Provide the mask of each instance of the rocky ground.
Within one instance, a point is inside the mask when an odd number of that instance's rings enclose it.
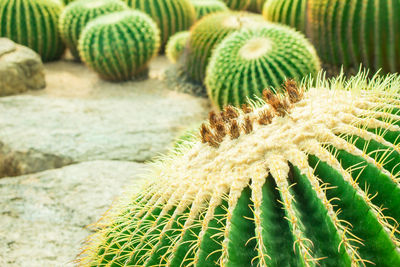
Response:
[[[206,99],[167,90],[163,78],[164,71],[170,66],[164,57],[159,57],[151,65],[150,79],[136,82],[112,83],[101,81],[97,75],[79,63],[64,61],[46,64],[45,69],[47,86],[45,90],[32,91],[16,96],[0,97],[0,178],[0,216],[0,266],[71,266],[82,240],[91,232],[86,226],[98,220],[125,187],[135,182],[138,175],[144,167],[144,163],[160,153],[165,153],[174,138],[186,128],[203,120],[206,116],[210,107]]]

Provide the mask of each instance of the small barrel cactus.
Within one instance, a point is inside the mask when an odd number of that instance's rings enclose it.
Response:
[[[176,63],[182,55],[184,51],[186,45],[190,36],[190,31],[182,31],[171,36],[166,46],[166,55],[169,60],[173,63]]]
[[[191,1],[195,9],[196,13],[196,18],[197,20],[208,14],[217,12],[222,11],[226,11],[229,9],[228,8],[224,2],[216,0],[193,0]]]
[[[224,1],[229,8],[233,10],[245,10],[250,3],[250,0],[221,0]]]
[[[201,84],[204,80],[209,59],[215,46],[221,42],[229,34],[246,27],[255,27],[260,24],[266,24],[265,20],[261,16],[247,12],[220,12],[206,16],[200,20],[192,27],[187,49],[187,56],[183,65],[189,79]]]
[[[69,5],[65,8],[61,14],[59,22],[60,32],[63,39],[67,46],[70,50],[75,59],[79,60],[79,53],[77,48],[79,37],[82,31],[88,22],[92,20],[101,15],[125,10],[129,9],[127,5],[119,0],[79,0]]]
[[[261,97],[263,90],[267,88],[273,88],[278,90],[282,83],[288,78],[298,81],[308,76],[315,77],[320,70],[320,64],[319,59],[314,48],[302,34],[286,26],[274,24],[268,25],[254,29],[244,29],[232,34],[223,40],[215,49],[209,63],[207,68],[206,85],[208,94],[215,106],[222,108],[228,104],[238,106],[247,103],[247,98]]]
[[[171,36],[178,32],[188,30],[192,25],[195,21],[196,15],[194,8],[190,0],[125,0],[128,4],[132,8],[140,10],[150,15],[157,24],[161,32],[161,50],[163,50],[170,36]]]
[[[307,24],[306,15],[307,0],[266,0],[262,12],[265,19],[272,22],[276,22],[288,25],[295,28],[301,32],[306,33],[306,22]]]
[[[80,259],[81,266],[271,266],[330,266],[334,267],[367,266],[391,267],[400,266],[400,233],[397,227],[400,220],[400,149],[400,102],[399,97],[400,77],[377,78],[369,83],[357,76],[347,83],[341,78],[332,82],[317,81],[315,88],[299,87],[291,81],[285,83],[287,94],[276,96],[265,90],[265,102],[244,107],[241,111],[228,106],[220,113],[210,112],[210,121],[200,128],[201,139],[195,142],[184,151],[168,157],[153,167],[143,191],[127,195],[99,224],[100,230],[89,239]]]
[[[58,30],[58,20],[63,7],[62,3],[55,0],[0,0],[0,37],[6,37],[17,43],[27,46],[39,54],[44,62],[51,61],[59,59],[63,55],[65,48]]]
[[[140,11],[134,10],[126,10],[128,11],[117,12],[101,16],[95,19],[88,24],[83,31],[79,40],[79,51],[82,61],[99,74],[101,78],[113,81],[122,81],[142,77],[147,74],[149,61],[156,56],[159,48],[160,41],[158,28],[154,21],[146,14]]]
[[[250,0],[250,3],[247,9],[249,11],[257,13],[261,13],[265,2],[267,0]]]
[[[385,0],[368,1],[352,0],[327,0],[322,2],[319,0],[309,0],[308,4],[309,34],[326,68],[331,70],[334,73],[340,71],[342,64],[345,72],[356,72],[359,68],[361,64],[372,71],[382,70],[384,72],[400,72],[400,20],[398,19],[400,12],[400,0],[391,1]]]

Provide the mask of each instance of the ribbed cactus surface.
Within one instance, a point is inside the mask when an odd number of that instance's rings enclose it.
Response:
[[[63,39],[67,46],[70,50],[75,59],[79,59],[79,53],[77,48],[79,37],[82,31],[89,21],[93,20],[97,17],[102,15],[120,11],[127,10],[128,6],[120,0],[79,0],[69,5],[65,8],[61,14],[59,22],[59,26],[61,35]]]
[[[400,219],[400,155],[399,78],[378,79],[369,83],[359,77],[349,82],[338,80],[331,83],[318,81],[315,88],[298,89],[292,81],[286,84],[288,95],[277,97],[266,91],[265,98],[267,103],[245,108],[242,112],[228,106],[221,114],[210,113],[210,122],[201,127],[201,138],[185,151],[177,153],[152,167],[148,183],[141,192],[129,195],[100,222],[101,229],[92,237],[81,255],[81,266],[321,266],[374,266],[387,267],[400,266],[400,249],[398,223]]]
[[[250,0],[223,0],[221,1],[225,2],[228,7],[233,10],[245,10],[248,5],[250,4]]]
[[[310,35],[323,61],[327,66],[338,70],[343,64],[345,71],[358,70],[361,62],[365,67],[375,71],[380,69],[384,72],[400,72],[400,21],[398,14],[400,14],[400,0],[379,0],[373,1],[351,0],[327,0],[323,1],[315,0],[309,0],[308,6]]]
[[[263,15],[265,19],[272,22],[276,22],[288,25],[295,28],[300,31],[306,34],[306,26],[307,22],[306,15],[307,0],[266,0],[263,9]],[[327,1],[320,1],[321,3],[325,3]]]
[[[250,3],[247,9],[249,11],[255,12],[257,13],[261,13],[265,2],[267,0],[250,0]]]
[[[159,27],[161,34],[161,45],[163,49],[167,42],[170,36],[174,35],[175,33],[189,29],[195,21],[196,15],[194,8],[190,0],[125,0],[130,7],[143,11],[152,17]]]
[[[241,105],[247,103],[248,98],[253,99],[262,96],[263,89],[270,88],[278,91],[283,82],[288,78],[299,81],[308,76],[315,77],[320,70],[320,64],[319,59],[314,48],[302,34],[286,26],[271,24],[255,29],[244,29],[234,33],[224,39],[215,49],[209,63],[205,82],[209,96],[215,106],[222,108],[228,104],[239,107]]]
[[[198,83],[203,83],[205,76],[208,63],[213,50],[226,36],[242,28],[251,27],[256,27],[257,25],[266,23],[261,15],[252,14],[248,12],[218,12],[220,13],[211,14],[198,21],[191,29],[191,35],[189,39],[187,51],[187,57],[184,63],[184,69],[190,79]]]
[[[184,50],[187,44],[188,40],[190,36],[190,31],[182,31],[171,36],[166,46],[166,50],[165,52],[167,57],[172,63],[176,63],[180,58],[184,52]]]
[[[228,8],[224,2],[217,0],[191,0],[196,12],[196,18],[197,20],[208,14],[217,12],[222,11],[226,11],[229,9]]]
[[[0,37],[7,37],[15,42],[26,46],[39,53],[43,61],[50,61],[59,59],[64,52],[65,48],[58,30],[58,20],[63,6],[61,2],[54,0],[0,0]]]
[[[126,10],[128,11],[116,12],[101,16],[92,21],[86,26],[81,35],[78,46],[81,59],[87,65],[99,74],[103,79],[115,81],[122,81],[145,76],[148,70],[148,64],[152,58],[156,56],[158,51],[160,42],[159,35],[159,31],[154,21],[146,14],[140,11],[134,10]]]

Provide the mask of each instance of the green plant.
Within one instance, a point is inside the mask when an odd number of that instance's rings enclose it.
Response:
[[[276,22],[288,25],[295,28],[301,32],[306,33],[306,12],[307,0],[266,0],[263,9],[263,15],[265,19],[272,22]]]
[[[302,34],[286,26],[274,24],[270,24],[259,28],[253,29],[246,29],[233,33],[222,41],[215,49],[209,63],[205,82],[208,94],[214,105],[221,108],[229,104],[236,106],[246,103],[248,98],[260,97],[264,89],[269,88],[278,90],[283,82],[288,78],[299,81],[305,77],[310,76],[315,77],[320,70],[320,64],[319,59],[314,48]]]
[[[68,5],[70,3],[76,1],[74,0],[62,0],[62,2],[66,5]]]
[[[79,60],[79,53],[77,48],[79,37],[82,31],[89,21],[93,20],[97,17],[102,15],[120,11],[127,10],[128,6],[124,3],[119,0],[80,0],[70,4],[65,8],[61,14],[59,22],[59,26],[61,35],[63,39],[67,46],[70,50],[75,59]]]
[[[153,20],[146,14],[140,11],[134,10],[127,10],[129,11],[116,12],[98,17],[89,23],[83,31],[79,40],[79,51],[82,61],[99,74],[103,79],[115,81],[121,81],[141,77],[148,73],[148,64],[151,59],[157,55],[160,41],[159,36],[159,30]]]
[[[159,27],[161,32],[161,50],[163,50],[170,36],[178,32],[188,30],[192,25],[195,21],[196,15],[194,8],[190,0],[125,0],[130,7],[143,11],[152,17]]]
[[[208,14],[217,12],[222,11],[226,11],[229,9],[228,8],[224,2],[215,0],[191,0],[196,12],[196,18],[197,20]]]
[[[242,28],[251,27],[255,27],[260,24],[266,24],[262,16],[245,12],[219,12],[205,17],[199,21],[192,27],[187,49],[187,55],[183,65],[183,67],[188,76],[188,78],[198,83],[203,83],[205,76],[208,63],[213,50],[226,36]]]
[[[52,0],[0,0],[0,37],[6,37],[18,43],[28,47],[39,53],[43,61],[50,61],[59,59],[63,55],[65,48],[60,36],[57,25],[62,8],[62,3]]]
[[[89,239],[80,259],[81,266],[313,266],[374,266],[387,267],[400,266],[400,234],[397,228],[400,217],[400,168],[399,77],[377,78],[369,82],[360,76],[346,82],[341,78],[328,82],[319,79],[314,87],[306,85],[298,87],[292,82],[286,82],[287,95],[276,96],[266,91],[266,102],[248,106],[242,111],[227,107],[222,114],[210,113],[210,123],[202,126],[200,140],[194,142],[187,150],[167,158],[153,166],[143,190],[137,193],[127,194],[119,204],[99,222],[99,231]]]
[[[265,2],[267,0],[250,0],[250,3],[247,9],[249,11],[255,12],[257,13],[261,13]]]
[[[225,2],[228,7],[233,10],[245,10],[248,5],[250,4],[250,0],[223,0],[221,1]]]
[[[169,60],[173,63],[176,63],[182,55],[184,51],[185,47],[190,36],[190,31],[182,31],[171,36],[166,46],[166,55]]]
[[[361,64],[372,71],[376,71],[380,69],[385,73],[390,72],[400,72],[400,21],[397,14],[400,14],[400,4],[399,0],[391,1],[382,0],[372,1],[344,0],[328,0],[323,2],[316,0],[308,0],[309,34],[322,60],[326,67],[334,72],[338,72],[343,64],[345,72],[356,72]]]

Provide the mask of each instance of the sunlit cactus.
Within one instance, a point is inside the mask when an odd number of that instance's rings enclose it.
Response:
[[[65,48],[58,30],[58,21],[63,5],[61,2],[54,0],[0,0],[0,37],[7,37],[15,42],[26,46],[39,53],[43,61],[51,61],[59,59],[63,55]]]
[[[261,96],[264,89],[269,88],[278,90],[282,83],[288,78],[299,81],[308,76],[315,77],[320,69],[320,64],[319,59],[314,48],[302,34],[286,26],[282,26],[274,24],[270,24],[259,28],[253,29],[244,29],[232,34],[224,39],[215,49],[209,63],[205,82],[208,94],[215,106],[222,108],[229,104],[237,107],[248,102],[248,98],[253,99]]]
[[[187,51],[187,58],[185,59],[184,66],[185,71],[190,79],[198,83],[203,83],[205,76],[208,63],[213,50],[223,39],[231,33],[246,27],[256,27],[260,24],[266,24],[265,20],[261,16],[247,12],[218,12],[220,13],[211,14],[198,21],[191,29],[191,35],[189,39]]]
[[[196,18],[197,20],[208,14],[217,12],[222,11],[226,11],[229,9],[228,8],[224,2],[217,0],[191,0],[196,12]]]
[[[400,2],[397,0],[393,1],[383,0],[370,1],[348,0],[328,0],[324,1],[316,0],[309,0],[308,4],[309,32],[323,62],[333,73],[340,71],[342,64],[346,72],[354,72],[358,70],[361,63],[364,67],[368,68],[372,71],[376,71],[380,69],[384,72],[400,72],[400,20],[397,18],[400,13]]]
[[[248,11],[256,12],[257,13],[261,13],[263,8],[263,6],[266,0],[250,0],[250,3],[248,7],[247,8]]]
[[[225,2],[228,7],[233,10],[245,10],[248,5],[249,5],[251,0],[223,0],[221,1]]]
[[[190,36],[190,31],[184,31],[175,34],[171,36],[166,46],[166,50],[165,52],[167,57],[172,63],[176,63],[182,55],[184,51],[186,45]]]
[[[157,24],[160,30],[161,34],[161,49],[163,50],[170,36],[171,36],[178,32],[188,30],[192,25],[195,21],[196,15],[194,8],[190,0],[123,0],[127,2],[130,7],[140,10],[150,15]]]
[[[374,266],[387,267],[400,266],[400,248],[398,224],[400,220],[400,149],[399,96],[400,78],[393,76],[367,82],[362,75],[345,82],[342,77],[330,82],[318,79],[314,88],[309,85],[298,86],[292,81],[286,82],[287,95],[276,96],[266,91],[264,101],[239,110],[227,106],[221,113],[210,112],[210,122],[202,125],[200,132],[201,137],[184,151],[180,151],[155,164],[147,175],[147,183],[139,193],[128,194],[99,223],[99,231],[89,239],[80,257],[80,266],[315,266]]]
[[[263,15],[265,19],[272,22],[276,22],[288,25],[295,28],[300,31],[306,34],[306,12],[307,0],[266,0],[263,9]]]
[[[69,5],[65,8],[61,14],[59,24],[60,31],[61,35],[67,46],[70,50],[75,59],[79,59],[79,53],[77,48],[79,37],[86,24],[97,17],[102,15],[120,11],[127,10],[128,6],[120,0],[79,0]]]
[[[159,31],[154,21],[146,14],[140,11],[134,10],[126,10],[128,11],[116,12],[101,16],[90,22],[83,31],[79,40],[79,50],[80,56],[83,62],[99,74],[100,78],[113,81],[121,81],[144,77],[147,74],[149,61],[156,56],[158,51],[160,42],[159,35]]]

